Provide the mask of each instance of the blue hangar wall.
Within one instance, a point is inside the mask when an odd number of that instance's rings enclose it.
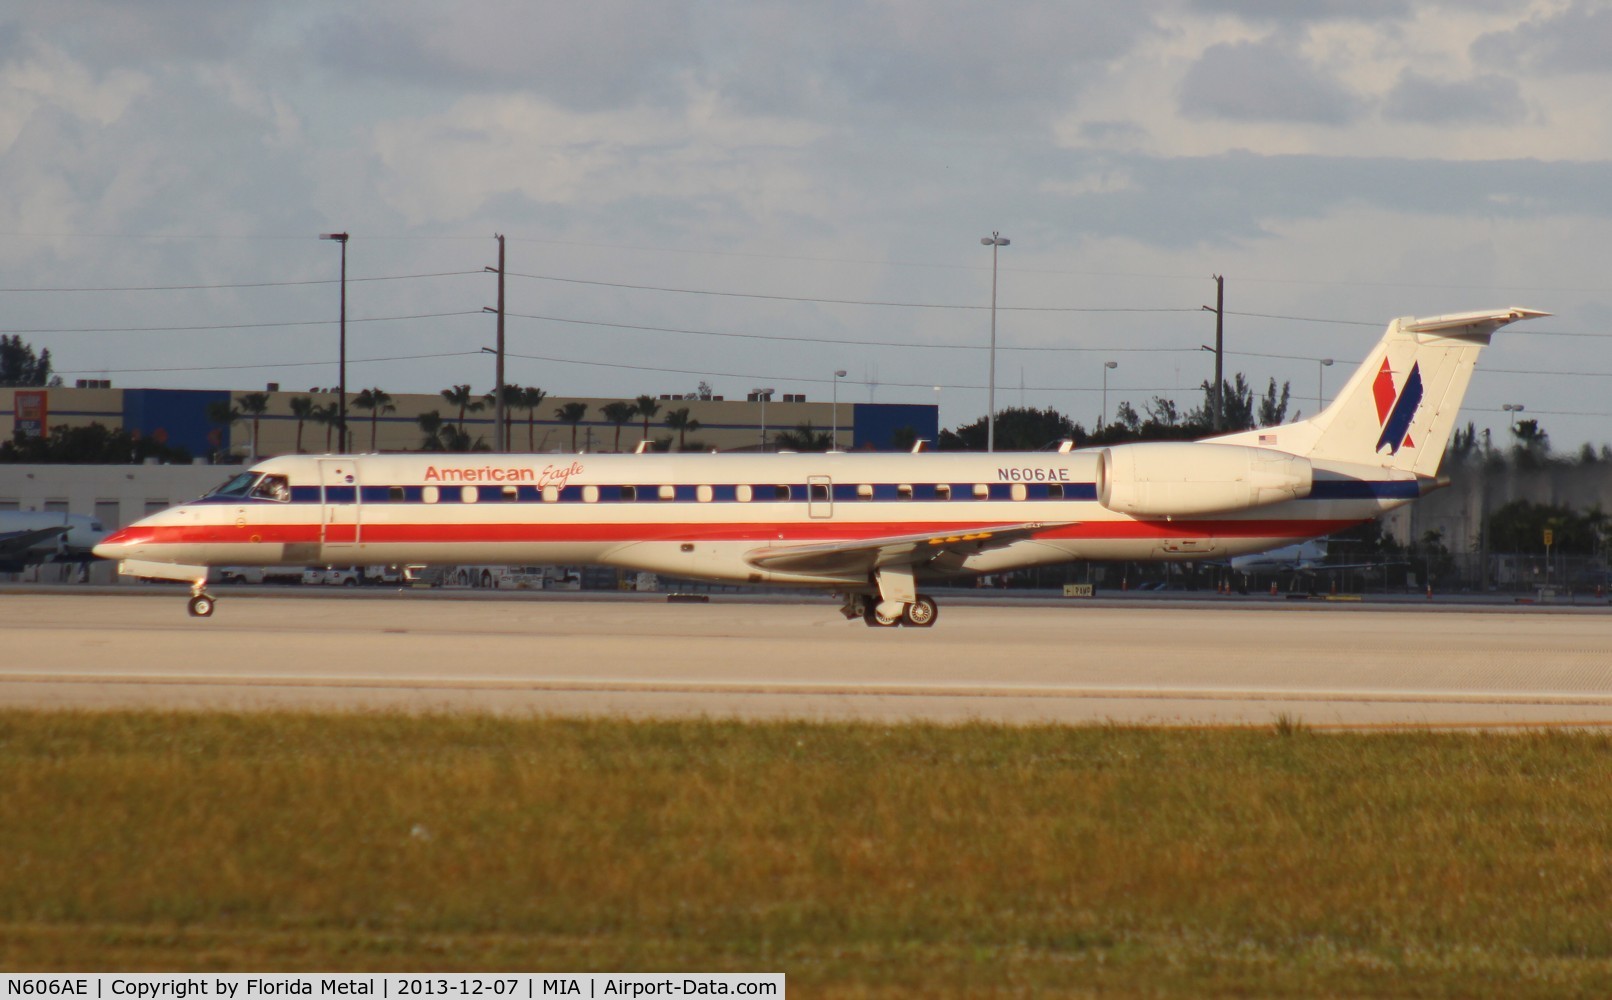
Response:
[[[938,408],[932,404],[893,404],[853,403],[853,448],[857,450],[908,450],[911,444],[898,444],[895,437],[899,431],[908,430],[917,438],[925,439],[933,444],[938,438]]]
[[[127,389],[123,392],[123,428],[139,432],[141,436],[188,450],[197,459],[230,447],[230,429],[210,422],[207,416],[208,405],[217,402],[228,404],[232,397],[231,391],[217,390]]]

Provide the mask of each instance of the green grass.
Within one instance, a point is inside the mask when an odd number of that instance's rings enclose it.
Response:
[[[793,994],[968,996],[999,994],[1594,996],[1612,992],[1612,739],[1598,733],[1317,735],[1291,719],[1254,731],[509,720],[478,716],[97,714],[0,712],[0,967],[7,969],[786,971]]]

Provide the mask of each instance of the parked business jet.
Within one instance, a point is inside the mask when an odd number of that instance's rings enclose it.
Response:
[[[844,616],[875,626],[930,626],[937,618],[936,602],[918,589],[927,581],[1077,560],[1167,560],[1228,558],[1326,535],[1411,501],[1440,485],[1437,470],[1480,349],[1505,324],[1547,314],[1514,308],[1394,322],[1330,407],[1308,420],[1189,443],[1133,443],[1088,450],[1031,453],[550,455],[442,454],[287,456],[262,461],[198,500],[150,516],[106,538],[96,554],[121,560],[120,573],[191,582],[190,614],[210,616],[215,600],[205,591],[206,569],[215,565],[592,564],[729,582],[820,587],[844,594]]]
[[[53,512],[3,511],[0,515],[0,572],[19,572],[28,567],[48,562],[86,562],[92,558],[92,549],[108,536],[101,522],[85,515]]]

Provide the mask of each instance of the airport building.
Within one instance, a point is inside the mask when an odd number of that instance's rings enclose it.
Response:
[[[788,448],[777,436],[810,428],[814,434],[832,434],[841,450],[907,450],[914,439],[936,440],[939,408],[931,404],[880,404],[806,400],[804,396],[775,394],[769,399],[728,400],[716,395],[700,398],[656,395],[657,412],[648,418],[635,414],[619,422],[611,421],[611,404],[635,404],[633,399],[548,396],[534,406],[507,406],[510,450],[549,453],[633,451],[645,438],[673,449],[736,451]],[[215,422],[209,414],[221,405],[239,406],[244,390],[117,389],[103,384],[69,388],[0,388],[0,440],[10,440],[18,427],[39,435],[52,427],[98,424],[187,451],[197,462],[218,464],[287,453],[322,453],[340,449],[329,418],[339,403],[336,391],[285,392],[272,382],[264,392],[268,406],[260,416],[245,415],[228,426]],[[381,409],[363,409],[358,391],[349,390],[347,404],[350,451],[418,451],[433,439],[420,418],[438,427],[434,440],[443,441],[441,428],[464,432],[473,448],[494,442],[494,405],[483,396],[472,396],[463,410],[439,394],[397,394]],[[667,417],[685,409],[690,422],[684,430],[669,424]],[[558,416],[567,409],[580,417],[574,422]]]

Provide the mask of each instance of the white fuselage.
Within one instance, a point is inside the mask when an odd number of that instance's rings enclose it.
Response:
[[[145,518],[108,538],[96,551],[111,558],[191,565],[598,564],[694,578],[836,587],[867,585],[868,567],[763,568],[750,558],[762,550],[907,537],[1033,526],[1034,535],[973,552],[945,548],[915,570],[924,577],[993,572],[1080,559],[1121,560],[1228,558],[1334,532],[1416,498],[1416,478],[1382,469],[1329,469],[1317,464],[1307,497],[1192,517],[1140,516],[1110,510],[1099,501],[1100,451],[1062,453],[543,455],[417,455],[286,456],[255,464],[258,485],[217,493]]]

